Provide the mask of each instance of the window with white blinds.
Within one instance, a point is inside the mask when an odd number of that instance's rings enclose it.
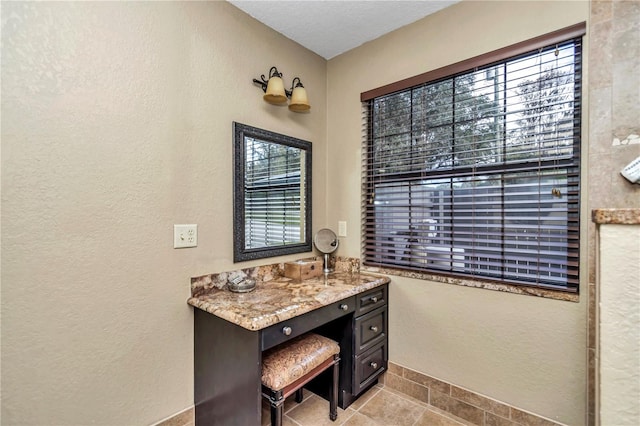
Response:
[[[577,292],[579,277],[579,173],[581,118],[581,35],[585,33],[583,25],[566,32],[572,37],[558,41],[558,36],[535,39],[530,51],[521,43],[513,54],[496,61],[492,54],[474,59],[473,67],[446,75],[441,71],[420,77],[423,81],[406,87],[408,81],[363,95],[365,130],[363,184],[363,263],[370,265],[470,277]]]
[[[246,142],[245,189],[244,200],[245,222],[245,248],[250,249],[301,243],[305,234],[304,211],[301,211],[301,172],[304,168],[300,148],[277,144],[247,137]]]

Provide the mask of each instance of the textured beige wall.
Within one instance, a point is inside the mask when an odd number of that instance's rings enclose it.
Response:
[[[497,399],[539,415],[570,424],[584,424],[586,409],[586,308],[585,297],[578,303],[556,301],[412,279],[393,277],[390,296],[390,360],[396,363]],[[338,220],[347,220],[349,236],[342,239],[338,255],[360,256],[360,232],[361,108],[359,93],[589,19],[589,4],[585,1],[559,2],[499,2],[465,1],[330,60],[328,64],[328,144],[329,148],[328,187],[328,225],[337,229]]]
[[[607,224],[599,226],[599,253],[600,265],[599,269],[600,367],[600,425],[640,425],[640,261],[640,225],[615,225]]]
[[[589,157],[595,159],[590,162],[589,179],[599,183],[589,187],[589,209],[606,208],[640,208],[640,186],[626,181],[619,173],[625,166],[640,155],[640,101],[640,24],[640,1],[592,1],[591,5],[590,52],[589,106],[590,112]]]
[[[150,424],[193,405],[193,339],[192,308],[187,305],[190,277],[232,268],[232,120],[310,140],[314,150],[314,230],[325,224],[326,102],[326,61],[262,25],[225,2],[41,2],[2,2],[2,422],[8,425]],[[276,64],[288,80],[300,75],[312,102],[311,114],[297,114],[263,103],[260,89],[250,82]],[[199,247],[191,249],[172,249],[173,223],[198,223]]]
[[[588,181],[597,183],[588,186],[588,200],[589,210],[600,208],[640,208],[640,185],[628,182],[619,173],[624,166],[640,155],[640,140],[632,141],[632,135],[640,135],[640,64],[640,1],[605,1],[595,0],[590,2],[590,40],[589,63],[590,77],[588,82],[589,98],[589,154]],[[597,306],[596,289],[600,286],[596,282],[596,225],[590,221],[587,225],[589,246],[589,320],[588,351],[590,370],[588,387],[590,424],[596,416],[597,364]]]

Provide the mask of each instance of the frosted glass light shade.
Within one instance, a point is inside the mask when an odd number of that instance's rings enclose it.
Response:
[[[300,112],[309,111],[310,107],[308,100],[306,89],[301,85],[299,85],[293,89],[291,97],[291,101],[289,105],[289,110],[296,112]]]
[[[267,86],[266,92],[263,98],[265,101],[274,104],[282,104],[287,102],[287,98],[286,96],[283,82],[281,78],[276,76],[274,76],[269,79]]]

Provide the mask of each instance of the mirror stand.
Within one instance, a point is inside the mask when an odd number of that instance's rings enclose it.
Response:
[[[334,271],[330,267],[330,260],[329,253],[324,253],[324,268],[323,272],[326,274],[327,274]]]
[[[318,231],[314,237],[314,244],[318,250],[324,254],[324,273],[327,274],[334,271],[330,266],[330,254],[337,250],[339,243],[335,233],[329,229],[325,228]]]

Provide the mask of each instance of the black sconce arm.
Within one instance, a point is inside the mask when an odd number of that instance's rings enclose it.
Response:
[[[269,79],[274,76],[282,78],[282,73],[279,72],[275,66],[270,68],[269,75],[268,79],[263,73],[260,77],[260,80],[254,78],[252,83],[259,85],[266,94]],[[291,98],[292,93],[294,88],[299,87],[304,87],[301,82],[299,77],[295,77],[292,82],[291,89],[287,90],[285,87],[285,94],[287,98]]]

